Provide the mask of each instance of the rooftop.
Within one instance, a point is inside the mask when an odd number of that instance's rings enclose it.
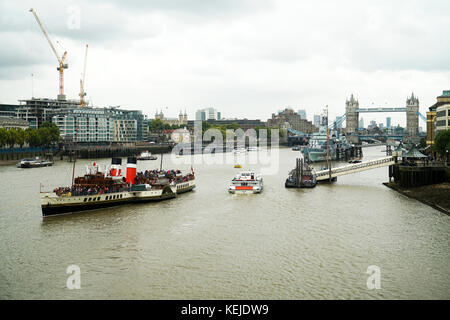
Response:
[[[10,125],[16,125],[27,126],[29,125],[28,121],[18,118],[1,118],[0,116],[0,124],[1,126]]]
[[[416,147],[413,147],[413,148],[404,154],[403,153],[402,157],[407,158],[427,158],[427,156],[423,154],[418,150],[417,151]]]

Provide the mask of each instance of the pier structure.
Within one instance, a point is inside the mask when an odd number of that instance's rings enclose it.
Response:
[[[390,157],[385,157],[373,160],[366,161],[358,163],[332,168],[318,171],[316,171],[316,177],[317,181],[321,181],[333,179],[339,176],[350,174],[382,167],[394,165],[395,163],[395,157],[389,156]]]

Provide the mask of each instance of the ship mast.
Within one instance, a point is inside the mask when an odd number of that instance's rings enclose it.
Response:
[[[328,107],[327,105],[325,110],[326,114],[326,124],[327,136],[326,153],[326,169],[330,168],[329,167],[329,138],[328,121]]]
[[[75,167],[77,156],[77,143],[78,125],[75,130],[75,135],[74,152],[74,161],[73,165],[72,180],[72,188],[74,185],[74,181]],[[76,122],[76,117],[75,120]]]

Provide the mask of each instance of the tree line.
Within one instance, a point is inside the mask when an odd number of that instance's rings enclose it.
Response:
[[[154,119],[156,120],[152,120],[149,125],[149,130],[152,132],[160,132],[164,130],[172,130],[179,129],[184,127],[184,125],[177,125],[175,124],[171,125],[162,121],[161,119]]]
[[[436,136],[435,138],[435,142],[433,146],[433,150],[440,154],[440,155],[444,157],[448,157],[450,149],[450,130],[448,129],[449,130],[444,130],[439,132]]]
[[[220,125],[212,124],[208,122],[204,121],[202,124],[202,129],[203,133],[209,129],[215,129],[219,130],[224,138],[227,136],[227,131],[230,130],[233,135],[235,130],[242,129],[245,133],[245,130],[236,122],[234,122],[230,124]],[[269,129],[280,129],[277,127],[271,127],[271,128],[264,126],[255,126],[256,137],[259,138],[260,134],[260,130],[267,130],[267,138],[270,139],[271,137],[271,130]],[[283,136],[283,132],[281,131],[279,132],[280,136]]]
[[[216,129],[220,131],[223,137],[226,137],[227,130],[235,131],[233,130],[242,129],[238,122],[234,122],[229,124],[219,125],[210,123],[206,121],[202,121],[202,131],[203,135],[208,129]],[[161,132],[164,130],[173,130],[185,127],[187,125],[177,125],[175,124],[171,125],[166,123],[159,119],[155,119],[150,122],[149,127],[149,132]],[[270,128],[263,126],[257,126],[253,129],[255,129],[258,139],[259,137],[259,129],[267,130],[267,138],[270,139],[271,137],[271,129],[279,129],[278,127],[274,127]],[[280,130],[280,136],[283,136],[283,132]]]
[[[29,128],[24,130],[19,128],[13,128],[8,130],[4,128],[0,128],[0,147],[8,146],[12,149],[17,144],[21,149],[26,143],[31,147],[49,147],[54,144],[60,141],[60,131],[56,124],[49,122],[44,122],[39,129]]]

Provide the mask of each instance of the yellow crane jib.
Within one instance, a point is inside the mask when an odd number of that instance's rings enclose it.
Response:
[[[64,63],[67,56],[67,52],[65,51],[61,59],[59,55],[51,40],[41,22],[34,9],[32,7],[29,11],[33,14],[39,26],[47,40],[59,63],[59,67],[58,65],[57,69],[59,72],[59,91],[58,100],[66,100],[66,98],[64,94],[64,69],[68,69],[68,64]]]
[[[80,94],[79,92],[80,100],[80,104],[82,107],[86,106],[86,103],[84,97],[86,96],[85,87],[85,83],[86,65],[88,48],[88,44],[86,44],[86,48],[85,55],[83,71],[82,75],[82,79],[80,79]]]

